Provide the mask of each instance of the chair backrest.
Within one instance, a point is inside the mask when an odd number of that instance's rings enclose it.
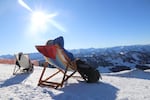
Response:
[[[65,53],[63,49],[58,45],[46,45],[44,46],[36,46],[37,50],[44,55],[46,62],[47,62],[52,65],[56,66],[58,68],[65,70],[68,65],[69,70],[70,69],[75,70],[76,68],[75,64],[73,64],[69,58]]]
[[[18,62],[20,66],[20,67],[25,68],[29,68],[30,67],[30,63],[29,56],[28,54],[20,54],[22,55],[18,54],[15,54],[16,60],[17,62],[18,60]]]

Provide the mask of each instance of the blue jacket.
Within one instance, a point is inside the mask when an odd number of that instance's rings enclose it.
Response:
[[[57,44],[63,49],[65,50],[64,51],[66,54],[71,60],[72,61],[75,59],[72,53],[66,50],[64,47],[64,40],[62,36],[58,37],[57,38],[53,40],[49,40],[47,43],[47,45],[56,44]]]

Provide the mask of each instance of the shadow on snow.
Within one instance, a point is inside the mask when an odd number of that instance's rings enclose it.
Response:
[[[19,84],[24,81],[27,77],[29,77],[30,74],[23,73],[25,74],[20,74],[14,75],[12,76],[1,84],[0,83],[0,87],[5,87],[17,84]]]
[[[91,84],[83,82],[78,82],[80,83],[75,83],[69,84],[63,88],[59,90],[63,92],[57,95],[53,95],[55,94],[49,92],[49,93],[54,100],[115,100],[117,96],[116,96],[118,89],[115,87],[107,83],[100,82],[98,83],[91,83]]]

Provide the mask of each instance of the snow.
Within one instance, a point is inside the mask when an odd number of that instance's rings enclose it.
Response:
[[[150,100],[150,92],[149,94],[150,88],[150,70],[144,71],[142,71],[134,69],[133,70],[114,73],[101,73],[103,79],[96,83],[91,84],[84,82],[80,79],[72,78],[71,77],[63,87],[56,90],[56,89],[45,87],[41,87],[37,86],[38,81],[42,70],[42,67],[36,66],[33,73],[32,74],[28,74],[12,75],[14,65],[4,64],[0,64],[0,69],[1,67],[0,74],[0,100]],[[50,73],[54,71],[56,69],[52,68],[49,68],[48,71]],[[56,78],[57,81],[60,77],[60,75],[59,74]]]

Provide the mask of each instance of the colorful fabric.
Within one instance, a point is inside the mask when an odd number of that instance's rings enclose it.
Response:
[[[54,45],[48,46],[50,45],[46,45],[44,46],[36,46],[37,50],[45,56],[53,59],[56,59],[56,54],[57,50],[56,52],[56,46]]]

